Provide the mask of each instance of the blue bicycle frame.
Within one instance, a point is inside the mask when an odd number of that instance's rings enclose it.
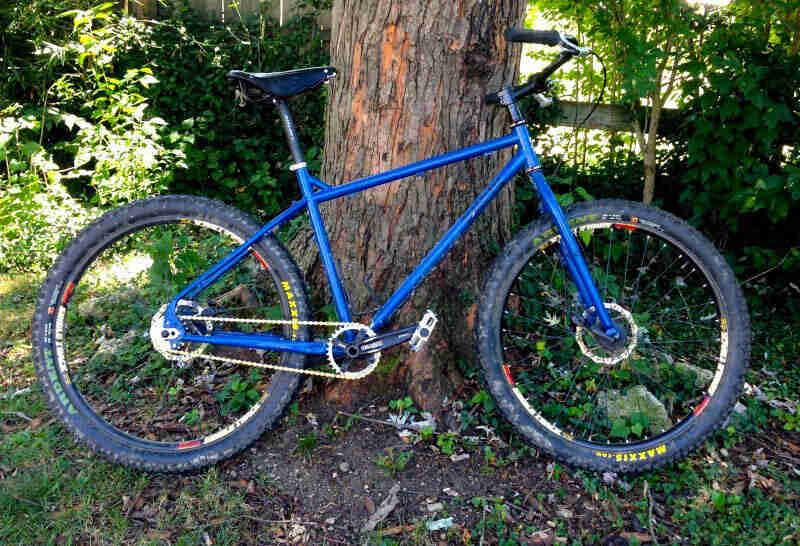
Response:
[[[552,219],[561,238],[560,250],[561,258],[575,285],[585,311],[581,319],[586,327],[599,327],[608,337],[617,338],[620,332],[607,313],[575,238],[559,205],[542,173],[539,160],[532,146],[527,124],[515,122],[512,134],[337,186],[331,186],[311,175],[302,160],[293,125],[285,103],[279,102],[284,127],[296,162],[293,166],[303,197],[269,222],[225,258],[198,278],[172,299],[165,314],[165,326],[177,330],[178,335],[171,340],[173,347],[182,342],[197,342],[283,352],[293,352],[324,356],[327,351],[327,343],[319,341],[292,341],[278,335],[266,333],[215,332],[209,335],[187,334],[175,313],[178,301],[193,298],[212,284],[247,255],[252,245],[303,211],[308,211],[339,319],[344,323],[352,320],[344,290],[331,251],[327,234],[319,209],[320,203],[355,194],[370,188],[478,156],[488,154],[513,146],[517,148],[516,153],[424,258],[410,275],[375,314],[370,327],[377,333],[387,324],[394,313],[503,188],[523,167],[540,198],[542,211]]]

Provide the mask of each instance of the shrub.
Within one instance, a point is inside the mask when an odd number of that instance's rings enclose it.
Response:
[[[111,3],[88,8],[83,0],[17,2],[0,10],[0,21],[7,25],[2,35],[2,67],[13,75],[2,86],[3,125],[0,134],[0,209],[4,214],[0,226],[0,270],[47,268],[64,239],[93,215],[110,206],[166,191],[203,194],[222,199],[254,213],[273,214],[295,195],[296,185],[284,167],[290,162],[282,131],[271,109],[261,107],[235,108],[233,90],[224,76],[229,69],[273,71],[328,63],[324,37],[312,21],[313,11],[281,27],[266,18],[222,28],[183,8],[162,22],[147,22],[119,17]],[[303,141],[323,142],[325,95],[317,91],[293,102],[293,110]],[[311,147],[307,153],[311,168],[319,167],[320,148]]]
[[[744,232],[753,222],[775,224],[786,222],[798,227],[795,219],[800,211],[800,149],[795,145],[800,139],[800,96],[796,91],[800,86],[800,55],[790,55],[776,44],[765,44],[753,29],[742,24],[718,22],[703,42],[697,59],[689,64],[688,69],[692,76],[684,84],[683,124],[674,142],[673,164],[681,182],[680,200],[692,212],[696,222],[704,224],[714,231]]]

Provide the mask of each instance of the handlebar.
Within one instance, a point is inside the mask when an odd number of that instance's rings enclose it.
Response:
[[[554,30],[533,30],[514,28],[507,28],[504,34],[507,41],[514,42],[534,43],[552,46],[560,45],[562,49],[558,58],[540,72],[531,76],[525,84],[510,88],[510,99],[516,100],[533,93],[540,93],[548,87],[547,78],[574,56],[591,54],[591,50],[580,46],[573,36]],[[501,104],[500,94],[503,91],[487,95],[483,101],[487,104]]]
[[[573,57],[581,55],[589,55],[592,51],[588,48],[580,46],[574,36],[555,30],[531,30],[520,28],[507,28],[504,34],[507,41],[539,44],[551,46],[561,45],[561,53],[556,60],[551,63],[543,70],[531,76],[526,83],[510,88],[510,99],[515,101],[533,93],[540,93],[547,89],[547,79],[565,63]],[[501,90],[496,93],[490,93],[483,99],[486,104],[501,104],[500,96]]]
[[[559,32],[555,30],[533,30],[514,28],[507,28],[504,34],[506,40],[510,42],[534,43],[551,46],[555,46],[561,44],[561,37]]]
[[[539,93],[545,91],[548,86],[547,78],[577,54],[570,50],[562,50],[558,58],[540,72],[529,77],[528,81],[524,84],[510,88],[511,99],[515,101],[532,93]],[[484,102],[487,104],[500,104],[501,102],[499,95],[500,91],[496,93],[491,93],[485,97]]]

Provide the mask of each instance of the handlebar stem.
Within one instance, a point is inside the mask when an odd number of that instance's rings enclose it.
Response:
[[[516,90],[510,86],[506,86],[498,93],[498,97],[501,104],[506,107],[509,111],[513,124],[524,121],[524,119],[520,111],[516,101]]]

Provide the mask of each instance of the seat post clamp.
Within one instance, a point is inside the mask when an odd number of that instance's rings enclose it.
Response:
[[[306,162],[300,162],[298,163],[293,164],[288,168],[292,171],[296,171],[302,168],[308,167]]]

